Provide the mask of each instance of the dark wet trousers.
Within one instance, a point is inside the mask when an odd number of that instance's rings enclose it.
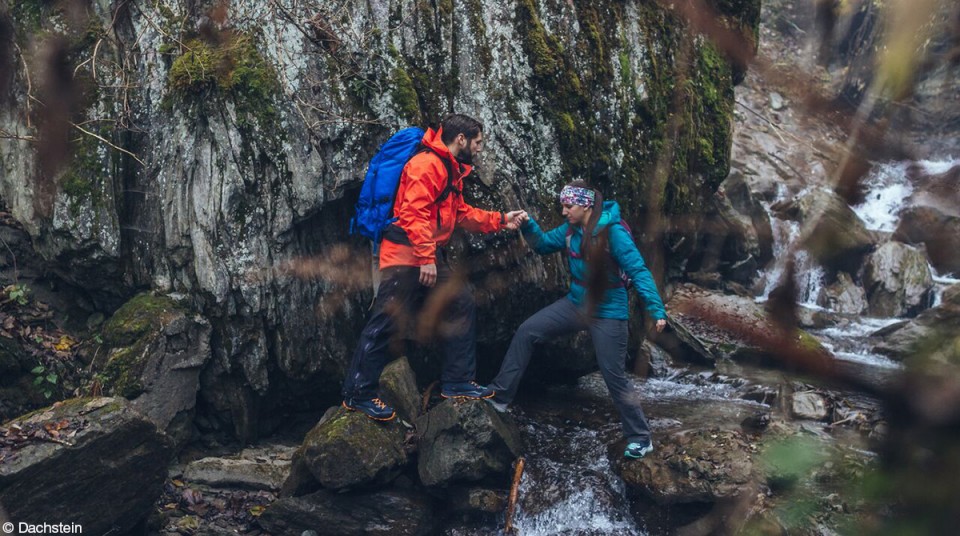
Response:
[[[433,288],[419,284],[420,267],[390,267],[382,270],[378,294],[372,308],[371,316],[362,332],[345,378],[342,393],[345,399],[355,398],[361,400],[376,397],[380,374],[386,365],[395,357],[391,351],[391,341],[405,337],[416,326],[422,311],[429,308],[438,323],[439,340],[445,361],[441,377],[442,383],[474,381],[476,371],[476,304],[469,285],[457,287],[448,264],[438,263],[437,282]],[[446,304],[433,303],[437,300],[447,300]]]
[[[513,337],[498,374],[488,387],[496,391],[495,401],[511,403],[515,397],[522,376],[530,361],[534,344],[563,335],[588,330],[592,339],[600,371],[616,407],[620,413],[624,435],[631,442],[642,442],[650,439],[650,429],[638,399],[631,391],[625,372],[628,338],[628,324],[626,320],[594,318],[588,319],[572,301],[565,297],[539,311],[522,323]]]

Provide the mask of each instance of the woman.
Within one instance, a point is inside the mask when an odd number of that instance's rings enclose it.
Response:
[[[560,199],[567,222],[544,233],[533,219],[526,220],[521,228],[524,236],[538,254],[548,254],[566,249],[573,282],[567,295],[528,318],[515,333],[498,375],[488,387],[497,393],[490,401],[501,412],[515,399],[520,380],[530,360],[534,343],[588,329],[593,341],[599,368],[621,416],[623,431],[628,443],[624,455],[629,458],[641,458],[653,450],[649,427],[639,403],[631,394],[625,372],[629,316],[627,288],[630,280],[644,301],[648,312],[655,320],[658,333],[666,326],[666,312],[651,275],[627,228],[622,223],[618,204],[614,201],[604,202],[601,192],[581,181],[575,181],[562,188]]]

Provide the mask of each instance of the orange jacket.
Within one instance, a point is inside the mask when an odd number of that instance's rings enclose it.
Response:
[[[392,266],[418,266],[436,263],[436,248],[448,242],[455,227],[460,226],[472,232],[495,232],[503,229],[503,213],[482,210],[469,206],[462,198],[463,180],[472,170],[471,166],[458,163],[441,139],[440,130],[428,129],[422,142],[436,152],[425,151],[417,154],[404,166],[394,205],[393,215],[399,219],[395,224],[405,232],[411,245],[399,244],[385,237],[380,246],[380,269]],[[435,202],[448,184],[447,169],[441,158],[447,159],[454,174],[453,184],[458,192],[451,193],[440,203]]]

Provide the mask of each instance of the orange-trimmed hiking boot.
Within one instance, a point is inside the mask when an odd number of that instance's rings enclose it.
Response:
[[[389,421],[396,417],[396,411],[378,398],[373,398],[368,400],[350,399],[346,399],[342,402],[342,406],[350,411],[359,411],[367,415],[369,418],[380,421]]]
[[[490,399],[495,395],[495,391],[484,386],[480,385],[473,381],[465,382],[445,383],[442,388],[441,395],[444,398]]]

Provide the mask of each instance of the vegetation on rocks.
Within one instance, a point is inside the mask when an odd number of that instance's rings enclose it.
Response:
[[[275,104],[280,88],[274,69],[257,49],[257,38],[253,35],[237,32],[221,32],[214,41],[196,38],[186,40],[180,55],[173,62],[168,73],[168,103],[183,103],[196,114],[212,96],[231,100],[236,107],[242,128],[246,122],[252,122],[264,132],[279,136],[278,123],[278,111]]]
[[[135,297],[122,306],[104,325],[103,332],[104,349],[106,353],[102,370],[97,373],[97,378],[106,393],[132,398],[141,393],[143,388],[139,380],[148,357],[148,348],[161,334],[163,327],[173,315],[183,312],[183,308],[168,297],[144,293]]]

